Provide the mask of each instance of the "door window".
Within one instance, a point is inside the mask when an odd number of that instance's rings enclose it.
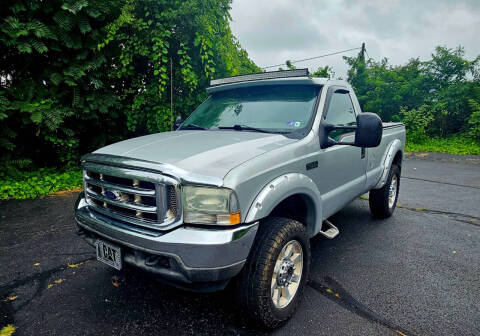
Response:
[[[337,91],[332,94],[330,102],[325,116],[324,117],[326,123],[332,124],[336,126],[356,126],[356,118],[353,105],[349,95],[347,91]],[[347,133],[352,133],[352,130],[335,130],[329,133],[329,137],[336,141],[338,141],[341,136]]]

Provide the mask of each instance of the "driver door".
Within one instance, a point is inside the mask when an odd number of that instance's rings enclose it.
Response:
[[[366,166],[365,149],[347,145],[335,145],[328,148],[320,149],[318,160],[320,177],[315,181],[322,195],[324,214],[324,218],[331,216],[363,192],[366,181]],[[322,123],[327,123],[339,126],[356,126],[356,112],[350,96],[350,92],[346,87],[333,86],[328,89],[325,106],[321,120]],[[329,133],[329,137],[336,141],[346,141],[353,142],[355,137],[354,131],[349,130],[335,130]]]

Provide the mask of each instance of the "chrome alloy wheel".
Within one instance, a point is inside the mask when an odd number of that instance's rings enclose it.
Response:
[[[397,175],[393,175],[390,185],[389,189],[389,193],[388,204],[389,208],[392,208],[395,202],[397,196],[398,180]]]
[[[271,284],[271,296],[273,303],[276,308],[284,308],[292,301],[298,289],[301,280],[303,268],[303,249],[300,243],[295,240],[291,240],[282,249],[277,259],[273,272]]]

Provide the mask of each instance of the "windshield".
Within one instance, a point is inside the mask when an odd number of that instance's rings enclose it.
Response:
[[[274,86],[254,86],[213,93],[203,104],[199,106],[183,124],[181,129],[230,129],[252,131],[263,131],[275,133],[290,133],[302,131],[310,124],[316,99],[319,91],[319,87],[310,85],[278,85]]]

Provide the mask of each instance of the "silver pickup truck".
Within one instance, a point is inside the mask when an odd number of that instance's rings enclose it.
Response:
[[[309,77],[307,69],[301,69],[248,75],[212,80],[208,97],[175,131],[149,135],[111,144],[81,158],[85,189],[75,204],[75,216],[80,235],[96,249],[97,259],[119,269],[128,265],[150,272],[169,284],[197,291],[223,290],[230,280],[241,306],[255,320],[272,329],[287,320],[297,307],[309,276],[310,260],[310,238],[319,234],[331,239],[340,231],[327,219],[363,193],[370,192],[369,201],[372,214],[376,217],[385,218],[391,216],[396,206],[405,140],[405,129],[402,123],[383,123],[375,113],[362,113],[354,91],[346,81]]]

